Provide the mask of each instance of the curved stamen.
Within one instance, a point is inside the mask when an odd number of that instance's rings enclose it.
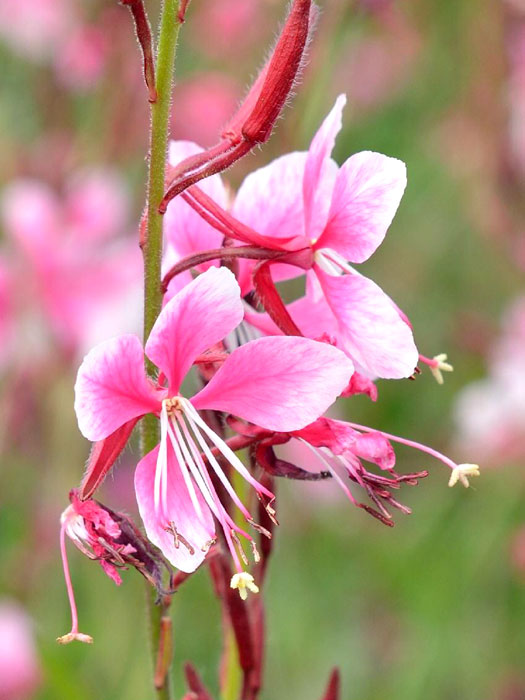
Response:
[[[190,401],[184,398],[180,399],[184,407],[186,414],[204,431],[219,450],[230,463],[241,475],[247,481],[255,488],[258,493],[263,493],[273,501],[275,498],[274,494],[255,479],[250,473],[234,452],[230,448],[225,441],[220,438],[202,419]]]

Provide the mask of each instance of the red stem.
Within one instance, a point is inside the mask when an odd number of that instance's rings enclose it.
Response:
[[[257,265],[253,275],[253,279],[256,292],[267,313],[284,334],[294,336],[302,336],[301,332],[292,319],[287,310],[276,288],[271,276],[270,265],[270,261],[264,261]]]
[[[143,70],[145,82],[149,93],[149,102],[153,103],[157,101],[157,93],[155,85],[155,75],[153,45],[151,31],[149,21],[142,0],[122,0],[122,4],[128,6],[134,21],[137,36],[143,55]]]
[[[241,246],[239,247],[233,247],[214,249],[194,254],[185,258],[177,263],[167,272],[162,281],[161,290],[165,293],[171,280],[179,274],[200,264],[217,259],[227,259],[240,258],[260,260],[276,259],[285,255],[278,251],[274,251],[252,246]]]

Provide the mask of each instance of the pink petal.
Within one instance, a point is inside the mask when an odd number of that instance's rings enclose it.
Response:
[[[270,430],[283,431],[297,430],[316,419],[332,404],[348,382],[353,371],[352,363],[337,348],[300,337],[268,337],[255,340],[235,350],[204,389],[191,400],[197,409],[208,408],[228,412]]]
[[[101,343],[88,353],[79,369],[75,386],[75,409],[80,431],[88,440],[97,441],[106,438],[130,420],[141,416],[149,412],[159,411],[160,403],[157,393],[145,375],[143,347],[135,335],[124,335]]]
[[[389,441],[380,432],[372,432],[365,434],[359,434],[356,438],[355,447],[354,451],[356,455],[366,460],[376,464],[381,468],[387,470],[393,469],[396,460],[395,453]]]
[[[337,166],[331,157],[337,135],[342,127],[342,112],[346,102],[346,95],[340,95],[337,99],[334,106],[319,128],[311,143],[304,172],[303,187],[305,222],[308,238],[317,238],[326,223],[328,215],[333,187],[337,173]]]
[[[265,236],[278,239],[285,238],[304,238],[304,222],[302,188],[302,181],[307,154],[303,152],[295,152],[280,157],[268,165],[255,171],[246,177],[239,190],[233,208],[233,215],[242,222]]]
[[[324,231],[316,244],[316,248],[331,248],[339,253],[346,259],[356,263],[366,261],[383,240],[397,210],[406,186],[406,165],[401,161],[375,152],[361,152],[350,157],[340,169],[335,183],[328,221]]]
[[[166,305],[159,316],[151,332],[145,348],[147,356],[162,370],[168,379],[171,394],[177,393],[182,380],[196,357],[212,346],[224,339],[243,319],[243,309],[240,297],[240,290],[233,274],[226,268],[218,268],[212,267],[180,290]]]
[[[343,421],[323,417],[293,434],[295,437],[299,437],[316,447],[327,447],[334,455],[342,455],[350,458],[353,455],[365,459],[378,465],[383,469],[392,469],[395,464],[395,453],[389,441],[379,432],[373,432],[366,434],[361,434]]]
[[[387,378],[399,378],[411,376],[417,364],[418,354],[410,328],[402,319],[392,301],[374,282],[356,273],[339,276],[330,276],[316,266],[315,271],[319,279],[327,301],[339,325],[338,344],[359,366],[372,376]]]
[[[200,217],[182,197],[176,197],[170,202],[164,218],[164,230],[168,244],[173,249],[178,260],[191,255],[197,252],[221,247],[223,240],[223,235]],[[200,182],[199,187],[218,204],[223,208],[227,208],[227,198],[225,189],[219,174],[210,177]],[[174,166],[186,158],[203,151],[197,144],[189,141],[175,141],[170,144],[169,158],[170,164]],[[201,269],[206,269],[215,263],[206,263]]]
[[[135,473],[135,488],[139,511],[145,527],[146,533],[151,542],[159,548],[170,562],[177,568],[188,573],[194,571],[204,560],[206,550],[215,534],[214,522],[210,511],[198,489],[195,489],[201,511],[200,515],[194,507],[172,448],[168,449],[168,477],[166,511],[161,516],[154,506],[154,483],[159,447],[156,447],[138,463]],[[181,541],[176,548],[174,534],[166,530],[172,524],[193,550],[193,555]]]

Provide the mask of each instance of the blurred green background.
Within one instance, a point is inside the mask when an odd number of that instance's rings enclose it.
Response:
[[[358,397],[340,402],[345,417],[449,451],[456,435],[452,415],[456,392],[486,372],[486,354],[507,303],[520,292],[523,271],[517,252],[522,229],[523,176],[509,157],[511,61],[508,33],[525,21],[518,4],[495,0],[326,2],[305,75],[269,144],[225,175],[234,188],[250,170],[289,150],[304,149],[341,90],[350,97],[335,155],[340,163],[353,152],[370,148],[406,161],[409,186],[384,244],[361,269],[383,287],[410,317],[421,352],[430,356],[446,350],[456,369],[440,387],[426,371],[414,381],[378,382],[379,401]],[[523,503],[525,488],[521,464],[481,464],[482,475],[469,490],[447,490],[448,470],[422,455],[397,447],[398,472],[429,468],[430,477],[400,496],[414,514],[396,516],[396,528],[389,529],[348,504],[335,484],[279,483],[279,527],[267,585],[268,643],[264,698],[320,699],[331,667],[341,667],[344,700],[393,700],[517,700],[525,698],[525,571],[516,554],[515,537],[524,524]],[[132,570],[119,589],[71,546],[70,560],[82,630],[94,636],[95,645],[59,647],[54,640],[69,629],[69,614],[58,549],[58,521],[70,488],[79,482],[89,447],[77,432],[72,406],[75,365],[65,363],[58,353],[15,386],[8,365],[3,374],[0,539],[0,592],[21,602],[33,618],[44,677],[34,697],[40,700],[142,700],[151,696],[149,655],[144,614],[144,582]],[[86,22],[98,23],[110,38],[101,75],[93,85],[78,91],[60,83],[49,59],[34,61],[5,43],[0,46],[4,88],[0,96],[0,141],[3,186],[20,176],[38,177],[59,188],[74,168],[100,163],[118,168],[132,193],[134,221],[142,209],[148,119],[138,57],[126,9],[91,0],[83,9]],[[226,75],[240,95],[260,62],[284,9],[284,2],[260,2],[260,25],[247,44],[214,45],[214,35],[221,27],[205,19],[211,5],[220,17],[222,0],[194,0],[181,34],[176,71],[180,89],[210,71]],[[192,659],[215,696],[220,648],[220,611],[204,569],[183,586],[173,601],[176,696],[183,696],[182,662]],[[113,507],[133,511],[132,472],[137,451],[129,450],[101,499]],[[174,138],[195,138],[188,123],[177,119],[178,86],[174,92]],[[461,462],[476,461],[452,449],[451,456]]]

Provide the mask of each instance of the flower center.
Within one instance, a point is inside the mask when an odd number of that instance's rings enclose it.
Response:
[[[252,550],[254,560],[258,561],[259,557],[253,537],[237,525],[220,500],[208,469],[210,469],[251,526],[266,537],[271,535],[254,521],[250,513],[240,499],[216,458],[220,455],[255,488],[259,497],[268,500],[267,510],[271,518],[273,511],[271,504],[274,499],[273,494],[255,479],[225,441],[208,426],[187,398],[176,396],[163,400],[160,417],[161,436],[154,480],[154,508],[165,531],[173,536],[174,547],[178,549],[182,545],[191,556],[199,549],[206,552],[213,543],[213,538],[203,546],[181,530],[175,493],[170,493],[171,484],[170,469],[179,469],[197,519],[205,522],[204,511],[207,507],[221,525],[238,573],[243,573],[242,561],[246,566],[248,562],[241,543],[241,538],[247,540]],[[168,449],[172,451],[172,456],[168,456]]]

